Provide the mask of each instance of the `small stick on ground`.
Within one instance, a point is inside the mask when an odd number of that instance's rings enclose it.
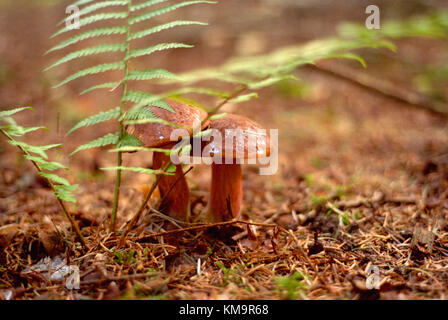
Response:
[[[148,235],[137,238],[136,241],[141,241],[157,237],[162,236],[180,233],[192,231],[201,230],[216,227],[225,226],[242,223],[242,224],[258,226],[266,227],[277,228],[284,233],[289,234],[286,229],[276,224],[267,224],[263,223],[251,222],[239,220],[234,220],[230,221],[208,224],[203,224],[191,227],[167,231]]]

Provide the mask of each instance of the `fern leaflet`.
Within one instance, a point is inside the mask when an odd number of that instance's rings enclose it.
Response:
[[[150,11],[146,13],[136,16],[130,19],[130,21],[129,21],[131,25],[137,23],[150,19],[180,8],[183,7],[196,4],[206,4],[204,3],[210,4],[214,4],[217,2],[213,1],[187,1],[179,3],[169,6],[156,10]]]
[[[119,139],[120,138],[119,133],[109,133],[104,136],[89,142],[85,144],[80,146],[74,151],[69,155],[71,156],[82,150],[110,145],[114,145],[118,143]]]
[[[98,28],[100,29],[89,30],[74,36],[64,41],[63,41],[46,52],[46,54],[54,51],[62,49],[73,44],[75,44],[83,40],[91,38],[111,35],[124,34],[127,32],[127,28],[124,26],[117,26],[119,27]]]
[[[62,24],[66,21],[74,18],[77,16],[82,16],[96,11],[100,9],[109,7],[118,6],[123,6],[127,5],[127,1],[125,0],[117,0],[113,1],[104,1],[95,3],[91,5],[85,7],[78,12],[71,15],[60,21],[58,25]]]
[[[68,77],[60,83],[53,87],[55,88],[59,87],[72,81],[79,78],[89,75],[97,74],[102,73],[107,71],[118,70],[123,70],[125,66],[124,62],[119,62],[103,64],[102,64],[82,70]]]
[[[152,34],[160,32],[164,30],[170,29],[176,26],[193,25],[207,25],[207,23],[205,23],[197,21],[187,21],[177,20],[179,21],[175,21],[147,29],[130,34],[129,38],[127,39],[132,40],[134,40],[142,38]]]
[[[45,69],[45,71],[75,59],[88,56],[93,55],[99,54],[107,52],[124,52],[126,49],[126,43],[118,43],[116,44],[105,44],[91,47],[70,53],[53,64]]]
[[[83,90],[80,94],[81,95],[85,94],[98,89],[105,89],[107,88],[112,89],[117,87],[120,83],[121,82],[107,82],[109,83],[105,83],[93,86],[87,89]]]
[[[115,19],[126,19],[127,17],[127,12],[115,12],[111,13],[104,13],[93,15],[88,17],[82,18],[79,21],[79,27],[83,27],[90,24],[101,21]],[[66,26],[54,34],[53,34],[51,38],[53,38],[67,32],[72,31],[72,29]]]
[[[107,121],[112,119],[116,119],[119,116],[120,112],[120,107],[116,107],[116,108],[101,112],[95,115],[89,117],[79,122],[71,129],[70,129],[66,135],[70,134],[79,128],[93,125]]]
[[[135,49],[130,51],[126,58],[127,59],[135,58],[147,55],[149,55],[155,52],[171,49],[180,48],[191,48],[194,46],[181,43],[162,43],[147,48],[141,49]]]
[[[166,70],[162,69],[151,69],[147,70],[134,70],[130,71],[125,79],[128,80],[148,80],[164,78],[165,79],[176,79],[176,75]]]
[[[137,11],[153,5],[165,2],[168,0],[150,0],[137,4],[131,6],[131,12]]]

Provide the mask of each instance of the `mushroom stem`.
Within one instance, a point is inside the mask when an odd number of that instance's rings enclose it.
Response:
[[[183,174],[182,166],[180,164],[176,166],[176,170],[174,175],[165,175],[159,180],[158,186],[160,194],[160,198],[164,200],[161,206],[160,210],[172,217],[184,221],[188,221],[190,209],[189,194],[189,188],[186,180]],[[154,152],[153,159],[153,164],[152,168],[155,170],[160,169],[170,161],[170,157],[164,153],[158,152]]]
[[[215,222],[227,221],[239,217],[243,201],[242,175],[241,164],[218,164],[212,163],[212,179],[209,204],[208,207],[208,218]]]

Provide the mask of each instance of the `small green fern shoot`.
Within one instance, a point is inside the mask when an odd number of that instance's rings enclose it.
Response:
[[[67,167],[58,162],[49,161],[46,151],[53,148],[61,146],[61,144],[56,144],[41,146],[30,145],[16,138],[21,137],[27,133],[46,128],[44,127],[32,127],[26,128],[18,125],[12,117],[16,113],[33,108],[29,107],[22,107],[0,112],[0,133],[6,137],[9,144],[13,145],[19,148],[26,159],[32,163],[40,176],[46,180],[52,191],[57,198],[62,210],[69,220],[79,239],[82,245],[86,248],[86,243],[81,233],[77,224],[64,202],[71,202],[76,203],[76,200],[72,193],[77,189],[78,185],[71,185],[68,180],[54,173],[55,170],[61,169],[68,170]]]

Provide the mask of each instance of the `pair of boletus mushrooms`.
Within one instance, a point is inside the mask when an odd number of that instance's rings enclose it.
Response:
[[[174,100],[165,101],[173,108],[174,112],[153,106],[148,107],[158,118],[182,127],[189,131],[190,139],[194,130],[193,125],[201,122],[201,130],[209,129],[218,131],[223,139],[215,144],[212,136],[209,142],[200,141],[201,151],[207,144],[214,144],[209,146],[210,154],[214,159],[221,157],[222,161],[211,162],[211,185],[208,206],[200,216],[200,220],[207,222],[222,222],[239,218],[243,202],[243,192],[241,160],[254,159],[270,156],[270,146],[269,135],[261,135],[257,132],[262,127],[255,122],[243,116],[231,114],[227,114],[223,117],[208,120],[207,113],[203,110]],[[161,199],[164,199],[163,212],[174,218],[184,221],[188,221],[190,216],[190,192],[181,164],[177,164],[174,175],[163,175],[159,180],[158,187]],[[176,127],[161,123],[150,122],[142,124],[127,125],[126,132],[133,135],[143,142],[144,147],[170,149],[179,141],[170,141],[170,135]],[[152,170],[162,169],[171,161],[170,156],[163,152],[153,152]],[[229,129],[238,131],[241,135],[236,143],[232,143],[230,148],[224,143]],[[255,146],[251,145],[255,142]]]

